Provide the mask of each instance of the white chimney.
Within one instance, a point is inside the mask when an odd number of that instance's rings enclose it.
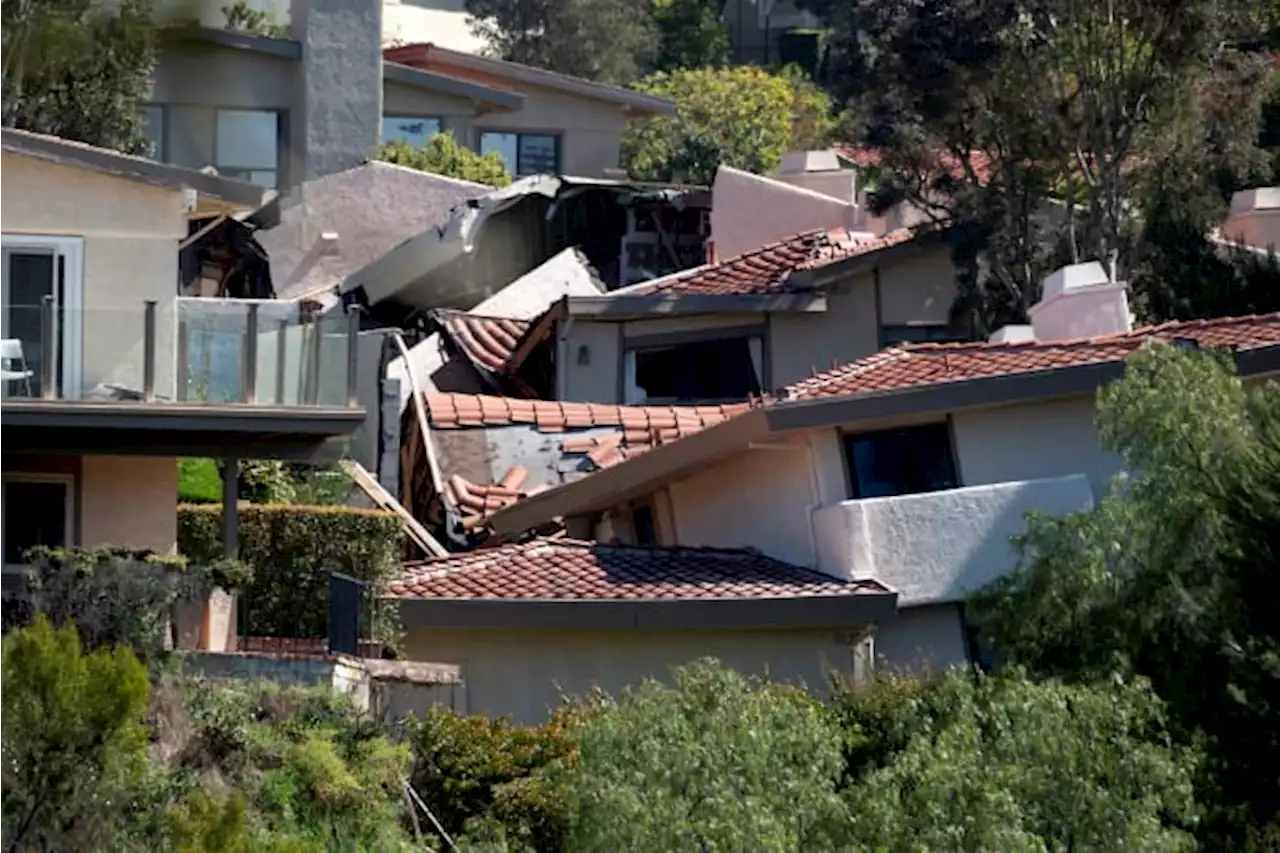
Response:
[[[1095,261],[1063,267],[1044,279],[1042,299],[1028,311],[1036,339],[1042,342],[1101,336],[1131,331],[1133,320],[1129,310],[1125,284],[1111,281],[1100,263]]]
[[[1264,187],[1240,191],[1233,195],[1229,216],[1221,227],[1221,233],[1226,239],[1264,250],[1280,247],[1280,187]]]
[[[831,150],[789,152],[783,158],[775,179],[780,182],[806,189],[834,198],[851,205],[856,203],[856,173],[850,169],[843,169],[835,152]]]
[[[997,330],[989,336],[989,342],[997,344],[1008,344],[1032,342],[1036,340],[1034,327],[1030,325],[1007,325]]]

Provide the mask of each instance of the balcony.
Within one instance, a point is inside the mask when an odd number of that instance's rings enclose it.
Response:
[[[1009,539],[1025,529],[1025,515],[1030,509],[1061,515],[1093,506],[1093,497],[1088,479],[1083,473],[1054,478],[1001,483],[910,495],[847,501],[816,511],[813,521],[820,566],[827,573],[848,578],[872,578],[899,591],[899,606],[960,601],[976,589],[1016,568],[1017,556]]]
[[[3,396],[45,401],[181,404],[188,406],[322,407],[356,409],[358,315],[354,313],[316,318],[304,316],[296,303],[267,300],[236,300],[179,297],[163,307],[152,301],[132,307],[72,309],[55,307],[53,297],[46,297],[41,305],[6,305]]]

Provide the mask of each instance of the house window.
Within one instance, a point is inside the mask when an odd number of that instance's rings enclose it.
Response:
[[[647,347],[628,350],[625,358],[624,399],[627,404],[704,402],[743,400],[762,393],[764,382],[762,338],[757,336],[735,336],[668,346]]]
[[[81,345],[83,331],[82,286],[81,278],[83,243],[80,238],[27,235],[5,235],[2,242],[2,288],[0,294],[0,335],[3,339],[5,377],[0,382],[0,393],[6,396],[40,396],[44,359],[53,359],[54,395],[60,397],[78,397],[80,393]],[[50,300],[53,313],[52,338],[46,342],[41,310],[46,299]]]
[[[155,160],[162,160],[166,157],[165,142],[165,124],[166,114],[163,105],[149,104],[141,106],[142,129],[148,145],[147,156]]]
[[[479,140],[480,154],[495,152],[502,157],[510,172],[518,176],[537,174],[556,174],[559,170],[559,137],[555,135],[484,131],[480,133]]]
[[[3,540],[4,567],[24,565],[24,554],[34,546],[65,547],[72,544],[73,516],[73,478],[67,475],[23,474],[6,474],[3,478],[3,524],[0,535]]]
[[[269,188],[277,188],[279,181],[280,133],[281,117],[278,111],[221,109],[216,113],[215,166],[221,175],[251,182]]]
[[[415,148],[423,148],[431,137],[441,132],[443,122],[438,118],[397,116],[384,116],[382,120],[381,133],[383,142],[388,143],[402,140]]]
[[[641,546],[654,546],[658,544],[653,509],[648,503],[635,506],[632,510],[632,522],[635,544]]]
[[[924,343],[963,342],[969,340],[968,337],[947,324],[904,324],[900,325],[886,325],[882,327],[881,335],[883,347],[906,343]]]
[[[957,481],[948,426],[944,422],[924,425],[850,435],[846,438],[853,496],[859,499],[914,494],[956,488]]]

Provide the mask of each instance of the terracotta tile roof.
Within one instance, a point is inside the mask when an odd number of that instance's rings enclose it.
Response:
[[[836,145],[835,150],[841,157],[854,163],[860,167],[866,168],[879,166],[881,162],[881,152],[876,149],[845,145]],[[990,179],[992,160],[985,152],[973,151],[969,157],[969,164],[978,182],[985,185]],[[960,180],[964,177],[964,166],[957,158],[950,154],[943,154],[939,159],[939,164],[947,166],[952,176]]]
[[[628,440],[656,442],[677,438],[721,422],[751,408],[752,403],[699,406],[624,406],[604,404],[520,399],[495,396],[450,393],[424,395],[430,425],[437,429],[449,429],[530,425],[542,432],[553,433],[596,427],[622,428]]]
[[[527,542],[468,552],[406,565],[403,575],[389,584],[390,597],[445,599],[515,600],[650,600],[792,598],[888,594],[891,590],[873,581],[846,581],[769,558],[755,551],[684,547],[664,548],[612,545],[563,539],[536,538]]]
[[[1122,360],[1150,338],[1168,340],[1190,339],[1205,347],[1244,349],[1280,345],[1280,312],[1266,315],[1171,323],[1140,328],[1127,333],[1103,337],[1052,342],[928,344],[917,344],[888,349],[789,386],[784,393],[785,400],[808,399],[917,387],[958,380],[1014,374]]]
[[[508,363],[516,347],[531,325],[529,321],[500,317],[479,316],[467,312],[448,309],[438,309],[432,312],[432,317],[440,328],[478,369],[491,372],[500,372]]]
[[[651,288],[638,288],[631,292],[648,294],[745,295],[801,292],[809,288],[791,284],[791,276],[795,271],[812,269],[908,241],[914,237],[914,231],[901,229],[879,237],[864,233],[850,232],[842,228],[829,231],[816,229],[776,241],[717,263],[693,269],[684,274],[668,277]]]

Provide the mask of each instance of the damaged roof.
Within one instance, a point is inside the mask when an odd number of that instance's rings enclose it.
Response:
[[[431,313],[431,318],[442,333],[446,334],[461,353],[481,372],[500,373],[507,367],[517,346],[531,326],[531,322],[512,318],[483,316],[453,309],[437,309]]]
[[[750,295],[800,292],[811,289],[809,282],[794,282],[791,276],[798,271],[814,269],[911,241],[916,235],[912,229],[898,229],[879,237],[840,228],[832,230],[815,229],[776,241],[717,263],[667,277],[650,288],[639,287],[629,289],[627,294],[696,295]]]
[[[682,547],[649,547],[614,545],[566,539],[536,538],[525,542],[468,552],[406,565],[402,576],[389,583],[388,596],[401,598],[517,600],[524,601],[757,599],[874,596],[893,596],[892,590],[873,580],[847,581],[767,557],[753,550]]]

